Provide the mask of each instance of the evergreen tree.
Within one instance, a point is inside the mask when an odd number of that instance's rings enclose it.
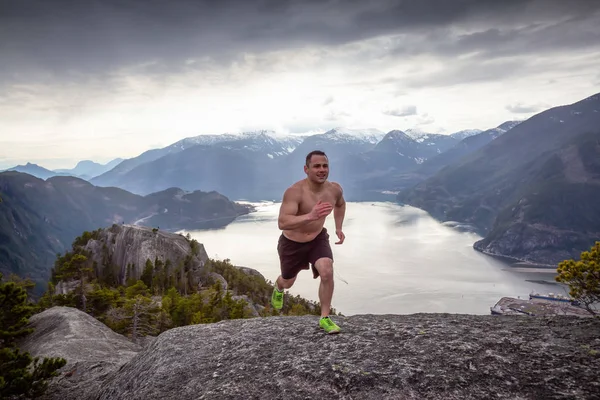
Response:
[[[135,284],[127,288],[125,292],[126,294],[127,299],[131,299],[139,295],[146,296],[150,296],[150,290],[143,281],[139,280],[135,283]]]
[[[26,327],[29,317],[34,314],[34,308],[27,300],[27,292],[21,287],[13,282],[4,283],[2,274],[0,272],[0,347],[7,347],[14,346],[16,340],[25,336],[34,331]]]
[[[127,265],[125,282],[126,286],[130,286],[135,284],[137,281],[135,274],[135,264],[128,263]]]
[[[107,319],[111,325],[119,325],[119,332],[129,332],[132,340],[136,344],[139,336],[153,335],[159,333],[158,324],[160,310],[157,304],[153,303],[151,299],[141,294],[136,294],[135,296],[126,300],[122,307],[112,308],[107,312]]]
[[[90,276],[93,269],[90,267],[88,259],[84,254],[74,254],[71,258],[62,265],[57,272],[57,279],[67,281],[73,279],[79,279],[80,283],[79,292],[80,290],[81,308],[84,312],[87,311],[85,288],[86,279]]]
[[[158,295],[163,296],[166,289],[168,283],[167,272],[171,268],[171,263],[168,258],[164,264],[160,259],[156,259],[154,267],[153,277],[152,282],[152,286],[154,294]]]
[[[112,307],[119,307],[124,302],[118,290],[114,288],[103,287],[96,283],[93,290],[88,293],[88,312],[93,316],[101,320],[103,320],[102,316]]]
[[[59,358],[32,358],[29,353],[20,351],[16,346],[17,340],[31,333],[32,329],[27,327],[29,317],[35,312],[36,307],[28,302],[26,290],[14,282],[4,282],[0,273],[0,398],[4,399],[21,398],[26,397],[31,398],[41,396],[47,388],[47,380],[57,375],[56,371],[66,364],[66,360]]]
[[[146,286],[150,288],[152,287],[153,281],[154,265],[150,259],[147,259],[145,266],[145,267],[140,278],[141,282],[142,280]]]

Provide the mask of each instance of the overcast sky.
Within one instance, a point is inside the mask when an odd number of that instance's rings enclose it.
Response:
[[[600,0],[398,0],[262,1],[240,0],[170,1],[0,0],[0,169],[31,161],[47,168],[70,168],[83,158],[105,163],[115,157],[133,157],[148,149],[162,147],[188,136],[269,128],[282,133],[321,132],[336,126],[388,130],[416,128],[430,132],[449,133],[469,128],[489,129],[507,120],[527,118],[548,107],[571,103],[600,91]]]

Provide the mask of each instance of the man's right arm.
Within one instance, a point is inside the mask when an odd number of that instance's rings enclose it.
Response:
[[[292,230],[311,222],[309,218],[309,214],[300,215],[296,215],[298,211],[301,194],[299,190],[295,188],[288,188],[284,193],[282,203],[280,209],[278,221],[278,226],[280,230]]]

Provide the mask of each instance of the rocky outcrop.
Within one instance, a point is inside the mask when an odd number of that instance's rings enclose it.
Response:
[[[223,276],[219,274],[214,272],[210,272],[208,275],[210,282],[212,282],[216,283],[217,281],[220,282],[222,290],[227,291],[229,286],[228,283]]]
[[[50,399],[79,400],[90,394],[98,392],[100,387],[109,375],[117,371],[125,363],[131,360],[142,348],[116,333],[93,317],[75,308],[63,307],[54,307],[30,317],[30,325],[36,330],[19,343],[20,347],[34,355],[43,355],[49,357],[61,357],[67,359],[67,364],[62,368],[60,376],[54,379],[49,386]]]
[[[115,225],[100,231],[99,238],[90,240],[86,246],[86,250],[91,251],[93,260],[100,266],[106,267],[106,259],[110,260],[111,264],[120,267],[120,274],[121,284],[125,284],[127,278],[127,266],[132,265],[134,274],[137,280],[141,275],[148,259],[154,263],[156,259],[166,263],[168,259],[173,267],[183,263],[187,257],[191,257],[191,269],[194,275],[199,275],[202,267],[208,259],[208,255],[202,243],[197,243],[196,254],[193,254],[190,241],[181,235],[141,226],[129,225]]]
[[[64,371],[75,371],[70,375],[64,373],[51,385],[47,398],[54,399],[298,399],[319,398],[342,399],[590,399],[597,395],[600,382],[597,372],[600,367],[600,319],[563,316],[539,317],[512,317],[435,314],[389,315],[360,315],[334,318],[342,328],[342,334],[329,336],[318,329],[318,316],[255,318],[176,328],[163,333],[132,357],[132,347],[125,347],[122,341],[113,339],[98,323],[80,324],[82,331],[68,334],[64,326],[77,310],[55,307],[31,319],[37,336],[28,339],[23,348],[37,355],[60,355],[68,359]],[[74,346],[78,337],[94,337],[93,348],[122,346],[123,352],[115,348],[111,357],[119,357],[108,366],[98,357],[103,353]],[[94,373],[92,361],[105,370],[103,374]],[[86,365],[77,364],[83,358],[91,362]],[[79,320],[87,321],[89,317],[74,316]],[[93,333],[94,328],[103,334]]]
[[[257,276],[261,278],[262,280],[266,280],[264,276],[258,271],[252,268],[241,266],[235,266],[235,267],[249,276]]]
[[[232,298],[234,300],[242,300],[246,302],[247,304],[245,307],[245,309],[251,317],[259,317],[261,312],[265,309],[265,306],[264,306],[260,304],[256,304],[249,296],[245,295],[233,295]]]
[[[584,318],[593,317],[593,314],[588,311],[584,307],[578,306],[570,302],[562,301],[551,301],[535,298],[529,299],[525,299],[506,297],[502,297],[494,306],[490,308],[491,313],[497,315],[539,316],[564,315],[572,315]]]

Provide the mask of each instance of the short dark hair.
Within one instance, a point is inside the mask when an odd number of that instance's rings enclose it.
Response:
[[[314,150],[307,154],[306,159],[306,166],[308,167],[310,163],[311,159],[313,155],[319,155],[327,157],[327,156],[324,151],[318,150]]]

